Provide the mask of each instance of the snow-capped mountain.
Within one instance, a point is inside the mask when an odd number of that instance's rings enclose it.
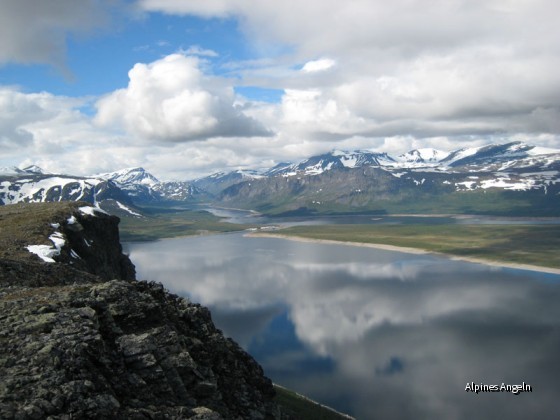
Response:
[[[534,158],[539,156],[544,157],[560,153],[560,150],[540,148],[520,142],[512,142],[507,144],[491,145],[475,148],[466,148],[457,150],[452,152],[446,157],[440,161],[440,164],[451,167],[468,166],[492,165],[499,164],[511,164],[529,158]]]
[[[27,170],[17,173],[6,175],[7,171],[0,171],[0,204],[4,205],[22,202],[78,201],[85,201],[95,205],[100,205],[108,200],[119,200],[125,203],[130,203],[129,198],[112,182],[96,178],[76,177],[64,175],[50,175],[44,174],[35,168],[33,174]]]
[[[560,150],[540,148],[518,142],[457,150],[449,153],[433,149],[417,149],[394,158],[387,154],[361,150],[355,151],[335,151],[311,157],[295,163],[281,163],[270,169],[261,171],[245,170],[218,173],[191,181],[162,182],[142,168],[133,168],[87,177],[47,174],[38,167],[18,168],[0,168],[0,205],[21,202],[84,200],[117,214],[137,217],[142,213],[137,206],[149,203],[178,202],[182,203],[202,201],[222,205],[271,212],[293,211],[302,208],[318,211],[344,212],[363,211],[405,211],[432,212],[447,209],[451,212],[496,212],[502,214],[533,214],[560,215]]]
[[[487,212],[560,215],[560,151],[535,147],[518,142],[459,150],[449,153],[431,149],[420,149],[411,151],[394,159],[388,155],[364,151],[346,152],[336,151],[312,157],[297,163],[282,163],[264,173],[265,177],[248,182],[244,181],[229,185],[218,195],[223,205],[243,207],[270,212],[284,210],[290,212],[300,208],[316,211],[367,211],[390,208],[396,211],[437,211],[430,206],[449,207],[449,211],[460,212]]]
[[[123,169],[115,172],[96,175],[96,177],[114,182],[119,188],[126,192],[133,201],[139,204],[148,202],[169,201],[186,201],[204,193],[189,182],[181,181],[175,181],[161,182],[154,176],[141,167]]]
[[[94,177],[113,181],[120,186],[138,185],[136,184],[152,186],[160,181],[144,169],[145,168],[138,167],[128,168],[113,172],[94,175]]]
[[[156,201],[159,199],[159,195],[154,193],[152,187],[159,182],[155,177],[140,167],[133,168],[129,168],[113,172],[94,175],[97,178],[113,182],[117,186],[135,200],[144,202],[149,201]]]
[[[329,153],[311,157],[295,164],[281,163],[263,174],[269,176],[275,176],[280,175],[286,177],[296,175],[319,175],[332,169],[348,168],[350,169],[365,166],[380,166],[389,165],[397,162],[385,153],[378,153],[367,151],[354,151],[350,152],[344,151],[336,150]]]
[[[412,166],[436,165],[444,159],[450,154],[450,153],[431,148],[423,148],[421,149],[416,149],[408,152],[397,157],[397,161],[401,163],[403,167]]]
[[[481,171],[502,171],[509,168],[514,169],[531,168],[537,170],[547,170],[556,168],[559,163],[560,150],[537,147],[518,142],[514,142],[506,144],[456,150],[450,153],[430,148],[416,149],[394,158],[385,153],[378,153],[366,151],[356,151],[350,152],[334,151],[326,154],[314,156],[297,163],[281,163],[264,173],[265,176],[273,176],[318,175],[330,170],[343,168],[380,167],[392,172],[404,170],[414,171],[433,170],[442,172]]]
[[[218,172],[211,175],[193,180],[191,184],[200,191],[204,191],[212,195],[218,194],[229,186],[242,182],[249,181],[256,179],[262,178],[264,175],[254,170],[237,170],[230,172]]]
[[[147,202],[174,201],[187,201],[195,195],[204,194],[187,182],[160,182],[152,175],[141,168],[124,169],[113,173],[101,174],[88,177],[82,177],[50,174],[38,167],[34,166],[22,169],[14,167],[6,168],[0,168],[0,205],[12,204],[22,202],[79,201],[86,201],[115,215],[141,217],[141,211],[136,206]]]
[[[158,194],[161,200],[172,201],[178,201],[183,202],[204,197],[205,193],[190,182],[180,181],[169,181],[165,182],[159,182],[151,186],[152,190]]]

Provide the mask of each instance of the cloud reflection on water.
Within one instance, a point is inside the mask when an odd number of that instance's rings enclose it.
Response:
[[[131,255],[141,276],[160,281],[177,293],[185,294],[210,307],[219,327],[255,352],[267,372],[273,372],[279,381],[313,397],[352,412],[357,418],[458,418],[504,416],[512,418],[536,417],[547,418],[560,411],[558,399],[560,366],[557,356],[560,350],[560,288],[557,283],[539,282],[534,273],[499,269],[427,256],[409,255],[365,248],[292,242],[278,239],[244,238],[238,234],[164,241],[153,247],[147,244],[132,248]],[[465,393],[466,382],[493,384],[527,382],[535,388],[534,393],[517,396],[503,393]],[[283,345],[279,344],[277,320],[283,317],[292,330],[282,332]]]

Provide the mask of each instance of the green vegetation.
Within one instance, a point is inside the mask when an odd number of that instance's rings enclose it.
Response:
[[[309,238],[362,243],[381,244],[422,249],[463,257],[469,257],[515,264],[527,264],[560,269],[560,225],[461,225],[447,224],[443,225],[411,224],[409,225],[341,225],[299,226],[282,230],[281,234]]]
[[[47,238],[55,231],[51,224],[63,222],[76,208],[85,205],[85,203],[73,202],[53,202],[51,203],[22,203],[0,206],[0,258],[7,257],[14,259],[21,257],[25,259],[29,258],[30,254],[25,247],[30,244],[38,244],[52,245],[52,241]]]
[[[182,236],[197,235],[207,233],[219,233],[243,230],[250,226],[221,222],[222,219],[208,212],[185,209],[143,208],[143,211],[146,216],[141,218],[123,217],[119,226],[121,240],[129,242],[136,241],[149,241],[158,239]]]
[[[560,217],[560,195],[554,194],[546,195],[539,191],[507,191],[496,189],[465,191],[447,191],[443,189],[429,192],[413,189],[405,189],[388,193],[381,191],[350,192],[345,195],[332,192],[326,187],[320,194],[316,190],[294,194],[277,195],[264,199],[260,196],[232,203],[237,207],[254,209],[267,215],[319,215],[361,213],[394,214],[437,214],[441,213],[458,214],[473,214],[520,217]]]
[[[297,393],[275,384],[274,387],[277,394],[276,395],[275,400],[286,412],[295,416],[294,418],[309,420],[333,420],[350,419],[353,418],[339,413],[327,407],[321,405]]]

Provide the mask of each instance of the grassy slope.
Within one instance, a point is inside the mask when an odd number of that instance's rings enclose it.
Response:
[[[231,205],[242,208],[253,209],[269,215],[276,215],[285,213],[318,214],[329,214],[363,212],[383,214],[412,213],[432,214],[437,213],[464,214],[474,214],[527,217],[560,217],[560,196],[554,193],[544,194],[540,191],[513,191],[494,189],[467,191],[448,191],[441,188],[431,191],[419,190],[415,188],[396,190],[389,193],[375,190],[360,192],[350,191],[345,194],[331,192],[326,185],[319,185],[313,189],[308,186],[303,191],[292,194],[288,191],[283,194],[266,196],[244,197],[233,201]],[[421,178],[428,174],[418,174]],[[324,187],[324,192],[317,191]]]
[[[25,248],[26,245],[33,244],[42,244],[52,246],[52,242],[47,238],[53,233],[54,229],[50,223],[61,222],[75,209],[86,204],[77,202],[54,202],[52,203],[22,203],[0,206],[0,258],[5,257],[12,259],[18,259],[22,258],[26,260],[30,259],[32,254]],[[29,223],[31,217],[34,223]]]
[[[509,263],[529,264],[560,269],[560,225],[428,225],[416,224],[414,225],[339,225],[315,226],[302,226],[281,230],[282,234],[318,239],[324,239],[351,242],[383,244],[424,249],[464,257],[478,258]]]
[[[327,407],[321,405],[297,393],[283,387],[276,385],[274,385],[277,394],[276,395],[275,400],[286,412],[299,419],[312,420],[333,420],[352,419],[352,417],[339,413]]]

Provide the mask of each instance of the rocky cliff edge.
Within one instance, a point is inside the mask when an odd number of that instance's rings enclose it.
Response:
[[[0,419],[67,419],[84,418],[107,419],[121,418],[134,419],[259,419],[284,417],[273,402],[274,391],[271,381],[263,375],[261,367],[233,341],[227,338],[214,326],[208,309],[171,294],[158,283],[134,280],[134,266],[122,252],[118,234],[118,219],[81,203],[14,204],[0,207],[0,382]]]

